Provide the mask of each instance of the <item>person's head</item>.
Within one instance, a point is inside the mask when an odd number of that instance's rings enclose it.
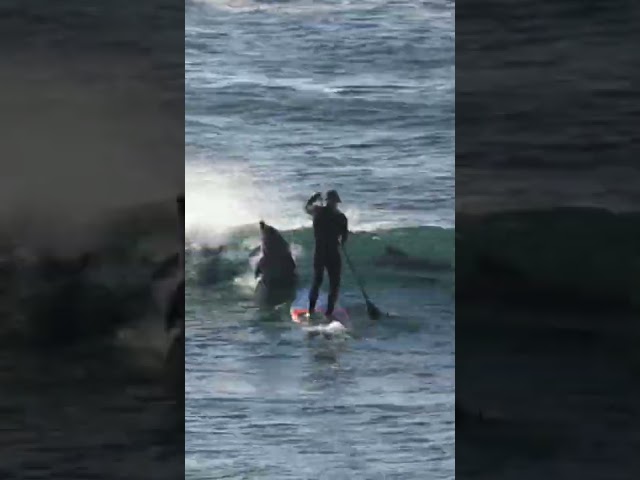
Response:
[[[336,190],[329,190],[326,194],[326,205],[332,208],[337,208],[338,203],[341,203],[341,200]]]

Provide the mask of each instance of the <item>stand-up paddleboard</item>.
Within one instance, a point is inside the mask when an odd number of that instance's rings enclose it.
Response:
[[[307,332],[325,333],[329,334],[345,332],[349,323],[349,316],[346,310],[338,304],[335,306],[332,317],[330,319],[325,316],[326,306],[326,294],[321,294],[318,300],[314,314],[310,316],[308,309],[308,290],[301,290],[298,294],[291,306],[290,311],[292,321],[302,326]]]

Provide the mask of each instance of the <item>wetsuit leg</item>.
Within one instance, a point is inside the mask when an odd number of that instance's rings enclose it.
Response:
[[[327,264],[327,268],[329,280],[329,289],[328,302],[326,314],[328,315],[332,314],[338,297],[341,278],[341,258],[339,252],[329,258]]]
[[[325,265],[324,258],[316,253],[314,256],[314,273],[312,286],[309,293],[309,314],[314,312],[319,293],[319,290],[323,280],[323,276]]]

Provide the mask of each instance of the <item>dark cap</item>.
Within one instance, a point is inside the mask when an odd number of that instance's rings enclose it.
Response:
[[[336,190],[330,190],[326,192],[326,200],[328,201],[332,200],[338,203],[341,203],[341,200]]]

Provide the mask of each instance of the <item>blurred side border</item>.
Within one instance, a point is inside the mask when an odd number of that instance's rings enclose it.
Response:
[[[175,0],[101,1],[67,0],[63,2],[31,1],[6,1],[0,7],[0,123],[3,132],[0,153],[0,377],[2,422],[0,474],[3,478],[136,478],[141,475],[159,479],[184,478],[184,296],[183,277],[184,225],[184,2]]]
[[[640,276],[640,202],[636,186],[639,180],[638,90],[633,86],[640,67],[627,46],[638,44],[638,30],[633,26],[640,10],[631,2],[557,2],[460,0],[456,8],[456,478],[495,479],[554,478],[637,478],[638,467],[640,391],[636,380],[640,367],[637,345],[640,338],[638,280]]]

